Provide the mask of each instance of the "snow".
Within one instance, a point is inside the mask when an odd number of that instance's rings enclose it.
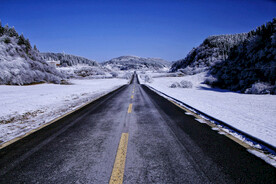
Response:
[[[211,88],[205,84],[201,84],[205,78],[206,73],[202,73],[194,75],[189,75],[182,77],[167,77],[153,78],[153,83],[146,83],[146,84],[164,93],[189,105],[232,126],[236,128],[260,139],[276,147],[276,95],[257,95],[236,93],[225,90]],[[193,86],[192,88],[168,88],[172,83],[181,81],[184,80],[192,82]],[[145,83],[142,79],[144,74],[140,74],[140,82]]]
[[[269,158],[266,154],[265,154],[255,150],[252,150],[248,149],[247,151],[256,156],[261,158],[266,162],[269,164],[270,164],[276,168],[276,157],[272,155],[271,154]]]
[[[22,135],[68,112],[69,112],[86,103],[123,85],[128,83],[128,80],[124,79],[118,79],[115,78],[111,79],[76,80],[76,79],[68,81],[73,85],[43,84],[24,86],[16,86],[0,85],[0,144]]]

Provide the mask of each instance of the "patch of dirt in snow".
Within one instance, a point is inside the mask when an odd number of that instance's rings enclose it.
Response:
[[[10,115],[7,117],[0,117],[0,124],[5,124],[19,122],[17,123],[21,123],[30,119],[37,116],[45,111],[41,110],[37,110],[32,112],[27,112],[20,115],[21,114],[16,114]]]

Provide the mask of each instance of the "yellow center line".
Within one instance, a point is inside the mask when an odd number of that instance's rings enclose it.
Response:
[[[128,133],[122,133],[120,141],[117,152],[113,168],[111,177],[109,183],[110,184],[122,184],[123,182],[124,173],[125,163],[127,151],[128,137]]]
[[[129,104],[128,111],[128,113],[131,113],[132,111],[132,104],[133,103]]]
[[[131,98],[132,100],[134,97],[134,95],[132,95]]]

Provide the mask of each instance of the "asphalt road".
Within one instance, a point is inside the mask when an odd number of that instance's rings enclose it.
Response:
[[[116,180],[122,174],[124,183],[235,183],[274,183],[276,179],[275,168],[267,164],[262,160],[251,154],[244,148],[223,135],[218,134],[205,124],[198,123],[193,116],[186,115],[182,110],[142,85],[138,84],[135,77],[133,83],[125,86],[113,93],[95,102],[83,109],[61,120],[57,124],[43,130],[5,150],[0,152],[0,183],[100,183],[109,183],[112,175]],[[123,135],[128,135],[122,140]]]

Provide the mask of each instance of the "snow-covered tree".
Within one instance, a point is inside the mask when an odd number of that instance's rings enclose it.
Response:
[[[38,46],[34,45],[34,50],[37,51],[38,51],[37,47]]]
[[[0,19],[0,35],[1,37],[4,33],[4,28],[2,27],[2,23]]]
[[[8,34],[10,37],[14,37],[18,38],[19,35],[18,34],[14,27],[13,27],[8,30]]]
[[[24,45],[25,43],[26,49],[26,51],[28,54],[31,49],[32,49],[29,39],[26,39]]]
[[[25,39],[23,34],[22,33],[19,37],[18,42],[17,41],[18,45],[22,45],[25,44]]]

